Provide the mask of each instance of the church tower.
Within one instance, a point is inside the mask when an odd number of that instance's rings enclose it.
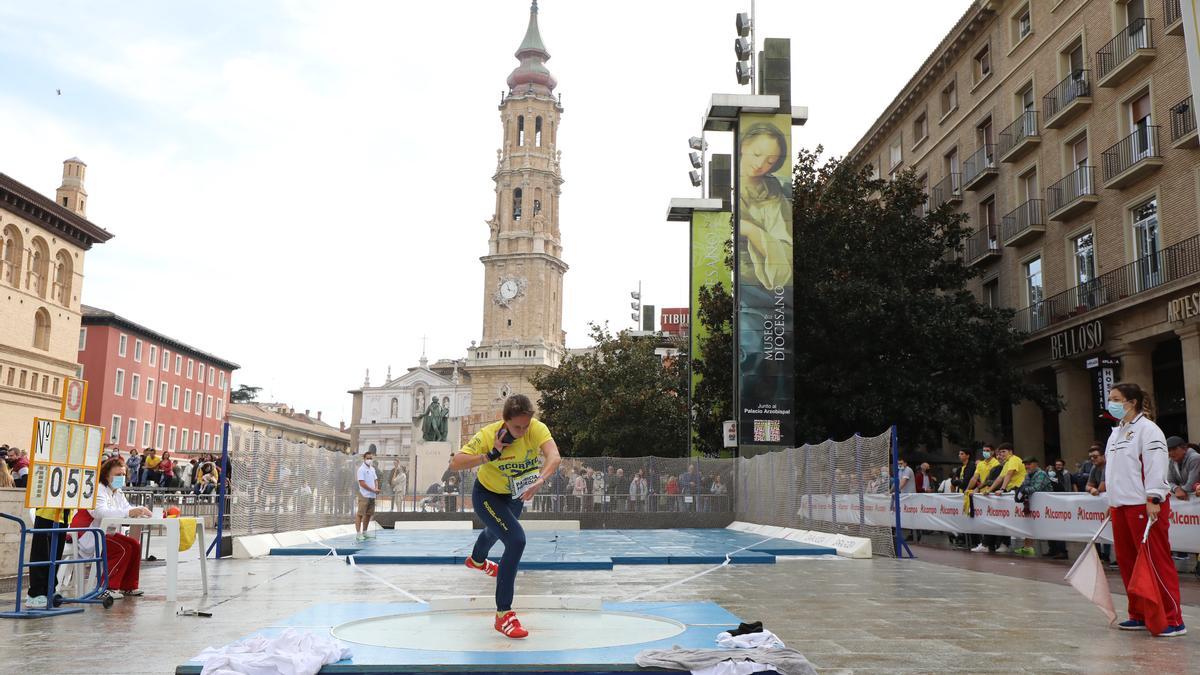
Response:
[[[84,182],[86,175],[86,164],[77,157],[73,157],[64,161],[63,176],[63,182],[56,192],[56,199],[57,203],[82,217],[86,218],[86,207],[87,193],[84,187]]]
[[[472,387],[472,424],[496,420],[505,396],[523,392],[536,402],[537,393],[528,380],[539,371],[559,366],[566,340],[562,328],[562,278],[568,267],[563,261],[559,224],[559,199],[563,182],[556,142],[562,107],[554,92],[556,82],[545,65],[550,56],[539,33],[537,0],[533,0],[526,35],[514,55],[520,62],[507,79],[508,89],[499,106],[503,137],[494,178],[496,199],[494,215],[489,221],[488,255],[480,258],[485,268],[482,341],[469,349],[468,366]]]

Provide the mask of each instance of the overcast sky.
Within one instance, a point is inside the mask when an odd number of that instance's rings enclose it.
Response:
[[[376,386],[390,364],[394,377],[417,362],[427,334],[429,358],[460,358],[481,333],[483,266],[494,199],[492,175],[501,138],[497,107],[528,19],[527,0],[294,2],[59,0],[53,3],[0,0],[0,170],[51,197],[61,178],[61,160],[76,155],[88,162],[89,219],[116,235],[87,254],[82,302],[102,307],[242,366],[233,381],[265,387],[261,397],[324,413],[327,421],[349,420],[349,389],[361,385],[367,367]],[[540,26],[565,109],[559,140],[565,181],[560,214],[565,258],[564,323],[569,347],[586,345],[589,320],[629,328],[629,292],[642,280],[645,302],[662,307],[687,305],[686,227],[663,220],[670,197],[699,195],[687,180],[687,146],[711,93],[749,93],[734,80],[734,14],[749,9],[749,0],[541,1]],[[921,11],[895,0],[757,0],[759,37],[792,38],[794,104],[810,106],[810,122],[793,134],[796,147],[824,146],[834,156],[849,150],[970,4],[969,0],[920,0]],[[709,134],[714,151],[729,151],[728,134]]]

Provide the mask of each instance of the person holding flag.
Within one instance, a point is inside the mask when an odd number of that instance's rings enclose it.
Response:
[[[1172,637],[1185,635],[1186,631],[1181,612],[1179,582],[1170,547],[1168,533],[1171,512],[1168,477],[1169,461],[1165,435],[1153,421],[1148,394],[1136,383],[1121,383],[1112,388],[1106,407],[1107,412],[1119,422],[1110,435],[1105,452],[1106,466],[1105,479],[1117,562],[1128,597],[1128,619],[1117,626],[1124,630],[1148,630],[1155,636]]]

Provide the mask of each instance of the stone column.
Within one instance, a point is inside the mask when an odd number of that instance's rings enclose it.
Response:
[[[1154,387],[1152,364],[1152,346],[1142,343],[1129,343],[1115,346],[1111,354],[1121,361],[1119,376],[1117,383],[1125,383],[1130,382],[1138,384],[1143,390],[1153,393]]]
[[[1015,447],[1015,452],[1023,457],[1032,454],[1044,454],[1044,428],[1043,411],[1034,401],[1024,400],[1012,405],[1014,438],[1011,439]]]
[[[1092,423],[1095,413],[1091,399],[1091,382],[1088,371],[1071,361],[1061,361],[1053,365],[1056,377],[1058,395],[1062,400],[1064,407],[1059,413],[1059,440],[1063,456],[1068,466],[1085,459],[1090,445],[1093,441],[1093,427]]]
[[[1181,342],[1182,360],[1184,375],[1184,385],[1188,435],[1194,435],[1200,431],[1200,324],[1191,324],[1175,331]]]

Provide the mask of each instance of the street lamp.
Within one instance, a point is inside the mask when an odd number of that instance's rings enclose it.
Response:
[[[751,13],[741,12],[736,15],[735,24],[738,37],[735,39],[734,48],[737,59],[735,70],[738,83],[742,85],[750,84],[754,90],[754,81],[755,71],[754,64],[755,58],[754,51],[755,47],[754,22],[754,2],[751,0]]]

